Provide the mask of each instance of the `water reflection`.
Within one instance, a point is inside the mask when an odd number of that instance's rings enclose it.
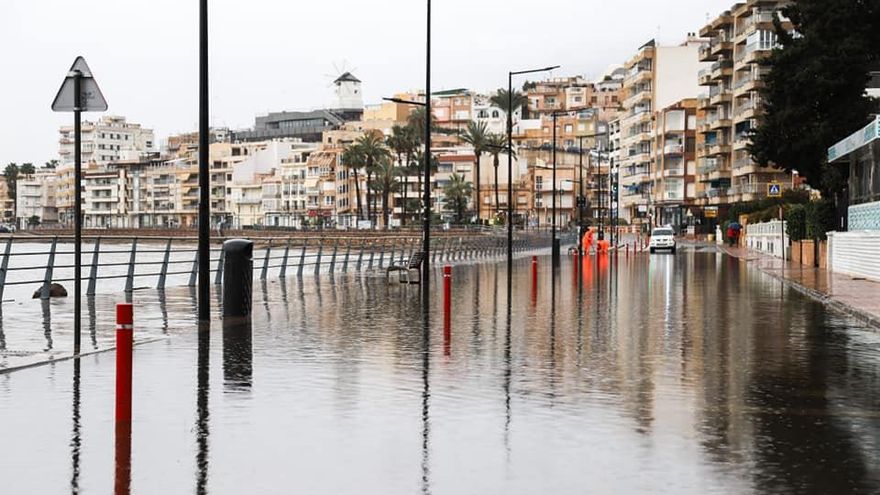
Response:
[[[429,412],[431,394],[430,393],[430,327],[429,315],[427,311],[423,311],[421,319],[422,349],[421,347],[422,363],[422,455],[422,494],[430,494],[430,485],[430,423]]]
[[[98,350],[97,333],[97,314],[95,296],[93,295],[87,295],[87,309],[89,321],[88,324],[88,328],[90,337],[90,341],[94,350]]]
[[[44,337],[46,340],[46,346],[43,351],[49,351],[53,349],[53,342],[51,320],[51,314],[50,299],[41,299],[42,321]]]
[[[196,424],[196,494],[203,495],[207,493],[209,458],[209,420],[210,414],[209,410],[210,362],[210,323],[200,322],[198,330],[197,381],[196,400],[196,411],[197,415]]]
[[[238,318],[226,317],[223,321],[223,365],[225,389],[229,391],[244,391],[249,390],[252,384],[253,368],[252,323],[250,317]]]
[[[876,462],[880,435],[880,336],[854,327],[839,316],[739,264],[713,254],[565,260],[554,284],[550,262],[541,262],[537,301],[531,305],[529,262],[519,262],[509,275],[503,264],[456,267],[452,307],[448,320],[442,317],[440,279],[435,277],[433,319],[420,312],[419,289],[382,280],[380,276],[309,277],[267,284],[250,324],[223,326],[222,347],[215,344],[215,371],[221,363],[223,393],[209,402],[210,334],[172,328],[168,343],[138,347],[138,365],[155,372],[143,375],[145,395],[137,399],[146,431],[157,431],[180,416],[169,419],[172,404],[180,404],[179,370],[198,367],[185,386],[197,396],[182,412],[193,417],[193,436],[176,447],[165,435],[139,435],[132,458],[148,459],[158,451],[191,461],[160,466],[139,462],[131,487],[133,491],[160,492],[146,480],[166,475],[175,486],[195,486],[195,492],[259,492],[274,488],[325,493],[579,493],[587,480],[595,493],[876,493],[880,487],[880,469]],[[108,456],[85,455],[79,460],[79,422],[90,432],[90,413],[79,419],[78,395],[75,391],[73,431],[31,442],[6,424],[29,407],[54,425],[52,398],[41,401],[37,385],[16,396],[18,377],[39,376],[39,370],[15,376],[8,388],[0,389],[0,434],[11,442],[49,451],[63,438],[64,459],[73,459],[73,479],[64,461],[62,485],[91,487],[91,477],[79,473],[110,473]],[[167,326],[167,312],[190,312],[185,290],[170,293],[162,319],[149,319],[158,328]],[[61,490],[31,488],[33,480],[13,481],[14,493],[53,493]],[[83,394],[90,404],[108,388],[87,379]],[[108,446],[83,441],[83,453]],[[66,405],[62,425],[69,425],[70,412]]]
[[[132,425],[130,421],[121,421],[115,423],[115,462],[114,495],[128,495],[131,490],[131,471],[132,467],[131,463],[132,435]]]
[[[80,358],[73,359],[72,414],[72,432],[70,441],[71,459],[71,474],[70,485],[72,494],[78,494],[80,490],[80,453],[82,444],[81,433],[80,396],[80,387],[81,367]]]

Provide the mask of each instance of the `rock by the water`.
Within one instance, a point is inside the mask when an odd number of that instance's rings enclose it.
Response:
[[[66,289],[60,284],[52,283],[49,289],[49,294],[50,298],[63,297],[67,297],[68,293]],[[36,299],[41,298],[42,294],[42,287],[34,291],[33,298]]]

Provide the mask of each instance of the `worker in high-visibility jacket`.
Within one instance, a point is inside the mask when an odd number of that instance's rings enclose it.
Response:
[[[588,255],[589,254],[593,244],[593,232],[591,227],[588,227],[586,232],[584,234],[582,240],[582,247],[584,255]]]

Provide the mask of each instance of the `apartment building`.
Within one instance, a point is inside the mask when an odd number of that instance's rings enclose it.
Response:
[[[81,143],[82,163],[94,162],[100,164],[126,159],[136,158],[143,153],[156,151],[157,147],[155,142],[153,130],[144,128],[140,124],[128,122],[125,117],[117,116],[105,116],[94,122],[86,121],[82,123]],[[62,126],[59,130],[59,145],[60,167],[72,167],[74,162],[74,126]]]
[[[697,118],[697,99],[691,98],[676,103],[656,113],[655,120],[655,135],[653,147],[653,160],[651,198],[652,215],[656,225],[673,225],[677,227],[685,227],[688,218],[694,218],[694,212],[690,209],[695,205],[697,192],[696,170]]]
[[[782,0],[750,0],[736,4],[702,28],[700,34],[709,40],[699,50],[700,61],[712,64],[699,73],[699,84],[710,89],[699,98],[698,108],[706,114],[698,123],[704,143],[698,150],[699,181],[704,184],[700,200],[703,205],[721,205],[758,199],[766,195],[767,184],[774,181],[787,182],[783,173],[777,169],[759,166],[752,160],[748,151],[750,133],[756,126],[761,110],[760,90],[766,69],[758,64],[777,44],[773,18],[779,15],[784,27],[792,28],[790,21],[781,16],[780,9],[789,2]]]
[[[9,188],[9,184],[5,176],[0,176],[0,222],[7,223],[15,223],[15,201],[11,196],[11,192]]]
[[[27,229],[36,225],[31,225],[31,220],[36,219],[39,224],[53,224],[58,222],[58,214],[56,204],[55,187],[56,177],[53,169],[39,169],[33,174],[20,177],[16,182],[16,224],[19,229]]]
[[[624,112],[621,122],[620,191],[620,216],[631,223],[642,224],[651,223],[649,203],[652,197],[652,163],[654,155],[654,112],[683,99],[696,97],[700,91],[697,82],[693,77],[701,70],[698,52],[701,42],[696,36],[691,34],[684,43],[674,46],[660,46],[653,40],[643,45],[625,65],[627,73],[623,84]]]

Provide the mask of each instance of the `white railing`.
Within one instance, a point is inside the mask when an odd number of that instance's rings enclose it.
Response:
[[[773,221],[749,225],[745,226],[745,239],[747,247],[751,250],[777,257],[782,257],[783,246],[785,246],[786,259],[789,257],[789,237],[784,233],[786,223],[779,220],[773,220]]]

